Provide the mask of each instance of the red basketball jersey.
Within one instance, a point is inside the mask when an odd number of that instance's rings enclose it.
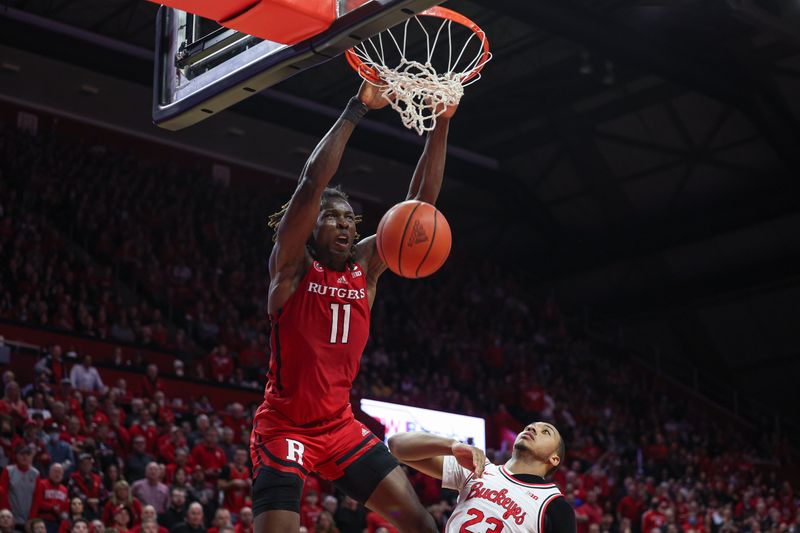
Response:
[[[255,429],[259,430],[259,421],[275,411],[298,426],[330,418],[343,410],[349,403],[350,389],[359,369],[361,356],[369,335],[370,315],[365,276],[363,271],[357,264],[343,272],[336,272],[314,261],[308,272],[284,306],[271,319],[271,354],[264,401],[257,411],[254,423]]]

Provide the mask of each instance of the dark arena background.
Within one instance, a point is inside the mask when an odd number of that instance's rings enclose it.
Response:
[[[350,398],[357,418],[380,437],[410,429],[440,431],[484,448],[495,465],[509,460],[516,434],[531,420],[550,421],[563,433],[567,458],[552,478],[575,511],[578,533],[800,533],[800,12],[798,0],[496,0],[484,2],[450,0],[444,6],[466,14],[486,31],[494,55],[477,83],[468,87],[451,124],[444,184],[437,205],[452,228],[453,250],[441,271],[418,281],[384,273],[372,315],[370,336]],[[341,56],[307,69],[193,126],[171,132],[152,123],[156,5],[142,0],[2,0],[0,7],[0,441],[0,532],[44,533],[69,532],[253,532],[248,469],[252,418],[262,399],[270,353],[267,261],[273,241],[266,219],[291,197],[304,163],[361,82]],[[332,184],[341,184],[362,217],[360,235],[371,235],[385,211],[403,199],[426,138],[404,128],[395,111],[372,111],[357,127]],[[382,532],[395,530],[319,477],[309,477],[302,498],[301,531]],[[412,484],[443,532],[456,501],[437,480],[407,469]],[[442,429],[412,407],[471,417],[478,429]],[[17,486],[11,469],[30,448],[41,480]],[[60,509],[45,497],[60,486],[71,503]],[[200,522],[186,515],[194,501],[202,503]],[[375,414],[380,406],[406,414]]]

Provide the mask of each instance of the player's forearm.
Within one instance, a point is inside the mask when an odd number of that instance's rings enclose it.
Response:
[[[317,145],[309,158],[301,175],[301,181],[306,181],[316,189],[322,190],[326,187],[339,167],[344,151],[357,123],[366,113],[369,109],[361,102],[355,98],[350,100],[342,115]]]
[[[425,147],[417,166],[409,188],[408,199],[415,199],[435,204],[441,188],[444,172],[450,119],[440,117],[434,130],[428,134]]]
[[[454,439],[450,439],[431,434],[420,432],[412,432],[408,433],[398,433],[389,438],[389,446],[390,450],[395,457],[401,461],[417,461],[440,456],[453,455],[452,446],[458,442]]]

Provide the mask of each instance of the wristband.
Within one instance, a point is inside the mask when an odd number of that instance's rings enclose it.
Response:
[[[370,108],[358,99],[358,97],[353,96],[350,100],[341,116],[342,119],[349,121],[355,125],[364,117]]]

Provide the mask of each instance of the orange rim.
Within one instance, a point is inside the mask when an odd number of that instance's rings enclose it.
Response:
[[[451,9],[435,6],[419,13],[418,15],[430,16],[453,21],[466,27],[476,34],[483,33],[480,27],[470,19],[463,15]],[[345,52],[346,59],[349,65],[361,76],[371,82],[377,84],[381,84],[382,80],[374,69],[366,65],[356,54],[352,47]],[[488,39],[484,38],[482,43],[483,53],[476,69],[462,79],[461,81],[462,85],[479,74],[489,57],[490,51]]]

